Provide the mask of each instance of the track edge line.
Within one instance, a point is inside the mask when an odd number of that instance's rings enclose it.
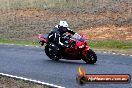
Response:
[[[36,80],[26,78],[18,76],[10,75],[11,74],[0,73],[1,76],[10,77],[10,78],[14,78],[26,81],[28,81],[40,84],[51,87],[56,88],[66,88],[61,86],[60,86],[48,83]]]

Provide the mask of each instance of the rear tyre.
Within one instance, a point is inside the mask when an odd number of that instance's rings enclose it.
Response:
[[[87,58],[82,59],[88,64],[92,64],[96,63],[97,59],[97,57],[94,51],[90,49],[87,51]]]
[[[51,59],[55,61],[57,61],[61,58],[58,50],[55,50],[47,45],[45,47],[45,52],[47,56]]]
[[[45,53],[49,58],[50,56],[49,51],[49,47],[50,46],[46,45],[44,51],[45,49]]]

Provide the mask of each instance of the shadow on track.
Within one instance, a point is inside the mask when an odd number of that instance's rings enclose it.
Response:
[[[46,60],[44,61],[56,64],[63,64],[76,65],[84,65],[82,66],[86,65],[85,66],[89,65],[93,66],[97,64],[87,64],[84,62],[80,60],[79,61],[75,60],[63,60],[65,59],[57,61],[50,60]]]

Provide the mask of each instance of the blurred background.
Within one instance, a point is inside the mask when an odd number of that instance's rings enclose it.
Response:
[[[35,38],[33,37],[40,33],[47,33],[61,20],[66,20],[69,24],[71,29],[72,29],[80,33],[84,34],[88,36],[89,40],[112,40],[127,41],[125,40],[131,41],[132,39],[132,0],[0,0],[0,39],[27,40],[31,40]]]

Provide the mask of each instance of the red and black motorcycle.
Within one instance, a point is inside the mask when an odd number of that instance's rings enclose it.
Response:
[[[51,59],[55,61],[58,61],[60,59],[77,60],[82,60],[89,64],[93,64],[96,63],[97,59],[97,57],[95,53],[92,49],[91,50],[89,45],[88,47],[87,39],[83,36],[80,35],[76,33],[73,35],[68,35],[64,34],[61,38],[61,42],[65,43],[68,47],[69,48],[62,48],[60,49],[59,47],[52,43],[48,43],[47,40],[48,34],[39,34],[38,37],[40,40],[39,42],[42,46],[45,45],[45,52],[47,56]]]

